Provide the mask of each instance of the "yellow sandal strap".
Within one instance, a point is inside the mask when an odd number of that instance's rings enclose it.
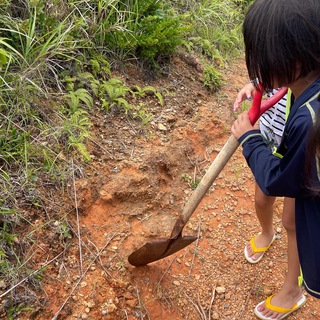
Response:
[[[266,300],[266,308],[269,310],[285,314],[291,311],[297,307],[297,303],[296,302],[292,308],[289,308],[291,309],[275,306],[271,304],[271,300],[274,295],[270,295]]]
[[[261,248],[256,247],[254,239],[256,238],[254,237],[252,238],[251,238],[250,242],[252,249],[255,252],[253,253],[265,252],[270,248],[271,244],[271,243],[266,247],[259,247]]]

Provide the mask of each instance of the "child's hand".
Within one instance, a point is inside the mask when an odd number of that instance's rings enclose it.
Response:
[[[233,124],[231,128],[231,130],[232,134],[236,137],[237,141],[242,135],[251,130],[257,129],[259,127],[251,124],[249,116],[248,111],[245,111],[239,115],[238,118]]]
[[[241,107],[241,103],[245,100],[251,100],[253,96],[255,89],[253,83],[249,82],[239,91],[236,97],[236,99],[234,103],[234,111],[236,111]]]

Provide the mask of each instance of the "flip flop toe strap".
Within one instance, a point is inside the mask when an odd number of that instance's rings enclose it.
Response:
[[[256,247],[255,243],[254,239],[255,241],[255,237],[251,238],[250,242],[252,249],[255,252],[253,253],[265,252],[270,248],[271,244],[271,243],[266,247]]]
[[[275,306],[271,304],[271,300],[274,295],[270,295],[266,300],[266,307],[267,309],[272,311],[281,313],[285,314],[292,311],[296,308],[297,308],[297,303],[294,304],[292,308],[289,308],[291,309]]]

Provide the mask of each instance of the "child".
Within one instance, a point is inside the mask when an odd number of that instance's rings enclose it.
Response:
[[[260,233],[252,237],[250,241],[244,248],[244,255],[247,261],[253,264],[258,263],[262,258],[273,242],[277,238],[273,226],[273,207],[276,197],[268,196],[264,195],[256,182],[255,187],[255,206],[256,214],[262,229]],[[265,141],[271,150],[275,151],[280,143],[285,124],[287,112],[287,96],[285,95],[281,100],[260,116],[259,127],[262,135]],[[241,108],[241,103],[245,100],[251,100],[255,90],[253,81],[249,81],[238,93],[234,105],[234,112]],[[292,212],[288,212],[292,207],[294,211],[294,199],[290,198],[285,198],[284,202],[283,217],[284,222],[288,221],[287,216],[292,216]],[[289,228],[288,233],[289,235],[293,227],[289,227],[294,223],[294,218],[291,224],[284,224],[285,229]],[[298,265],[296,268],[289,268],[289,272],[295,270],[299,275],[299,262],[296,258]],[[278,91],[274,89],[272,93],[268,93],[268,97],[269,97]],[[295,239],[296,236],[294,232],[291,238]],[[294,255],[298,255],[297,250]],[[291,251],[289,247],[288,254]],[[289,256],[288,263],[291,260]],[[296,277],[295,273],[292,277]]]
[[[243,28],[247,68],[251,79],[258,79],[265,90],[285,86],[289,87],[292,92],[290,113],[286,123],[282,140],[277,150],[277,155],[273,154],[262,138],[260,131],[256,126],[251,125],[247,112],[242,113],[234,123],[230,130],[243,146],[243,153],[251,169],[260,188],[264,194],[274,196],[282,196],[295,198],[295,213],[298,250],[304,281],[304,285],[307,292],[320,299],[320,248],[318,235],[320,231],[320,196],[319,189],[320,184],[319,161],[316,155],[310,155],[309,149],[309,140],[316,135],[311,135],[312,130],[320,105],[318,98],[320,93],[320,0],[256,0],[250,8],[246,16]],[[290,306],[277,304],[275,297],[271,296],[256,306],[255,313],[260,319],[282,319],[302,306],[307,298],[296,290],[288,295],[288,301],[296,300]],[[313,138],[313,145],[320,140]]]
[[[300,267],[296,240],[295,219],[295,206],[293,198],[285,197],[282,218],[282,222],[287,234],[288,247],[287,254],[287,261],[288,265],[286,277],[280,290],[273,298],[273,303],[277,305],[291,307],[296,301],[297,297],[301,296],[301,289],[297,280],[300,274]],[[255,187],[255,205],[256,213],[262,229],[262,231],[251,239],[244,249],[245,258],[251,263],[258,263],[273,242],[276,237],[273,227],[273,205],[275,201],[275,197],[265,195],[256,182]],[[273,153],[275,152],[281,141],[282,136],[289,107],[287,100],[287,95],[262,115],[259,121],[259,128],[264,140]],[[237,110],[244,99],[251,98],[254,93],[255,89],[252,82],[245,85],[243,89],[239,91],[233,108]],[[268,94],[269,97],[278,91],[274,90]],[[288,93],[288,99],[290,102],[290,93]],[[292,298],[288,299],[291,294]]]

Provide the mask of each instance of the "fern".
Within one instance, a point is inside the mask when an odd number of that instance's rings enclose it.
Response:
[[[202,81],[207,88],[211,91],[215,91],[223,82],[222,74],[215,68],[211,65],[207,66],[206,66],[203,72],[203,76]]]
[[[142,125],[146,125],[152,119],[152,115],[148,113],[146,109],[143,104],[140,105],[135,107],[134,109],[135,109],[132,114],[133,114],[133,118],[138,119],[140,120]]]
[[[84,161],[89,162],[91,159],[90,153],[89,153],[85,144],[81,142],[76,138],[74,136],[70,136],[69,139],[69,146],[75,148],[82,156]]]
[[[134,94],[138,94],[140,96],[145,96],[146,92],[152,92],[158,99],[160,104],[163,106],[164,102],[163,98],[161,93],[156,90],[153,86],[146,86],[142,88],[140,86],[136,85],[132,87],[132,91]]]
[[[102,105],[106,111],[110,111],[109,110],[112,106],[116,106],[121,107],[121,105],[123,106],[127,114],[129,107],[129,103],[124,99],[126,95],[127,92],[132,92],[131,89],[123,84],[122,80],[121,80],[117,78],[111,78],[110,80],[106,81],[103,82],[100,86],[100,93],[99,95],[102,102]]]
[[[99,54],[95,55],[94,55],[92,59],[90,59],[91,66],[92,68],[92,72],[95,77],[98,77],[104,79],[111,77],[111,67],[109,61],[103,55]]]
[[[67,103],[70,109],[71,113],[73,113],[78,110],[78,109],[81,105],[81,101],[83,103],[91,110],[93,106],[93,101],[92,97],[89,92],[85,89],[84,88],[80,88],[75,91],[71,91],[67,94],[65,96],[66,100],[67,98]]]
[[[88,113],[82,109],[77,109],[69,118],[65,118],[65,116],[60,113],[60,117],[64,118],[63,125],[61,129],[61,138],[63,138],[59,140],[67,141],[67,148],[71,148],[77,150],[83,157],[84,161],[90,161],[90,155],[85,145],[86,138],[90,138],[90,134],[89,130],[92,125],[88,117]]]
[[[119,97],[121,98],[117,98],[115,102],[117,103],[117,105],[121,107],[122,106],[125,112],[125,114],[129,114],[128,113],[132,108],[131,104],[123,98]]]

